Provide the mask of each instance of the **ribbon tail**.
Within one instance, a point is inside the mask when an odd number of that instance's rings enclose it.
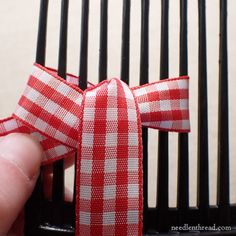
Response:
[[[106,81],[98,86],[86,92],[84,98],[83,118],[82,118],[80,134],[81,142],[78,149],[76,208],[76,236],[82,236],[112,235],[123,236],[142,236],[142,200],[143,196],[142,189],[142,154],[141,123],[136,103],[131,90],[125,84],[118,80],[114,79],[109,82]]]

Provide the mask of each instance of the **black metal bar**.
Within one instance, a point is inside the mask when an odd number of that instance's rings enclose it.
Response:
[[[87,72],[88,54],[88,37],[89,19],[89,0],[83,0],[82,2],[82,6],[81,33],[80,55],[80,70],[79,74],[80,78],[79,83],[79,87],[84,90],[87,88]]]
[[[158,152],[158,167],[157,190],[157,203],[158,215],[156,223],[158,226],[159,231],[169,231],[168,220],[168,200],[169,196],[168,187],[168,133],[160,131],[159,133]],[[161,3],[161,39],[160,70],[160,79],[168,78],[169,70],[168,42],[169,38],[168,34],[169,28],[169,0],[162,0]]]
[[[177,199],[177,206],[179,209],[179,224],[181,225],[186,222],[186,218],[188,218],[187,214],[187,210],[189,206],[189,161],[188,138],[188,134],[184,133],[179,134],[178,141],[178,176]],[[179,71],[180,75],[188,75],[188,51],[187,28],[187,0],[180,0],[180,60]]]
[[[24,233],[26,234],[32,230],[37,229],[37,228],[41,221],[42,216],[42,212],[43,190],[43,183],[42,174],[39,175],[41,176],[39,176],[34,190],[30,198],[27,202],[25,208],[25,218]]]
[[[60,34],[59,49],[58,68],[58,75],[66,79],[66,73],[67,55],[67,37],[68,19],[68,13],[69,1],[67,0],[62,0],[61,4],[61,15],[60,30]]]
[[[197,204],[199,208],[200,212],[200,221],[202,225],[207,225],[209,218],[209,181],[208,158],[208,108],[207,85],[207,57],[206,34],[206,21],[205,4],[205,0],[198,0],[199,36],[198,61],[198,88],[199,86],[198,95],[198,181],[197,200]]]
[[[123,13],[122,32],[122,43],[121,62],[121,80],[127,83],[128,85],[129,81],[129,66],[130,60],[129,62],[130,56],[130,0],[123,0]]]
[[[229,136],[228,113],[228,69],[227,46],[227,0],[220,0],[220,32],[219,71],[219,103],[218,138],[218,178],[217,201],[220,211],[219,216],[219,224],[226,225],[230,224],[229,199]]]
[[[48,0],[41,0],[40,5],[40,12],[39,17],[38,32],[37,41],[36,58],[36,62],[42,65],[45,65],[45,60],[46,42],[47,23],[48,7]]]
[[[54,203],[55,203],[53,211],[53,218],[52,220],[55,225],[61,225],[63,222],[63,214],[64,192],[64,160],[58,160],[53,166],[53,181],[52,198]],[[67,52],[67,38],[68,16],[68,10],[69,0],[62,0],[61,5],[61,16],[60,31],[59,52],[58,73],[58,75],[65,79],[66,78],[66,74]]]
[[[100,25],[100,43],[99,60],[99,81],[101,81],[107,78],[107,34],[108,16],[108,0],[101,0],[101,13],[100,18],[101,16]]]
[[[149,0],[142,0],[142,6],[141,4],[142,9],[141,24],[141,44],[140,65],[140,85],[147,83],[148,83],[149,79]],[[147,128],[142,128],[142,132],[143,152],[143,195],[144,199],[143,200],[143,231],[146,232],[148,228],[148,224],[149,224],[147,215],[148,209],[148,132]]]

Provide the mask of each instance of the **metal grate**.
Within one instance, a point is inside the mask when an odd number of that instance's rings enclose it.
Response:
[[[228,92],[227,29],[227,0],[220,0],[220,20],[219,75],[219,111],[218,162],[218,171],[217,206],[209,205],[208,134],[207,75],[206,23],[205,0],[198,0],[198,18],[199,22],[198,55],[198,152],[198,186],[197,207],[189,207],[189,165],[188,134],[178,134],[178,168],[177,191],[177,207],[168,207],[169,192],[168,187],[168,177],[169,141],[167,132],[159,132],[158,149],[157,206],[151,209],[148,205],[148,130],[143,127],[143,159],[144,181],[144,209],[143,213],[144,233],[155,234],[159,232],[175,234],[169,231],[172,225],[178,226],[187,223],[191,225],[236,225],[236,206],[231,204],[229,200],[229,138],[228,115]],[[26,220],[25,229],[26,235],[73,235],[75,223],[75,201],[69,203],[64,201],[64,163],[62,159],[53,165],[53,179],[52,202],[43,198],[43,179],[41,174],[36,188],[26,208]],[[140,84],[148,83],[149,79],[148,69],[149,65],[149,0],[141,0],[141,46],[140,69]],[[121,70],[121,79],[129,84],[130,58],[130,13],[132,0],[123,0]],[[80,57],[79,68],[80,80],[79,85],[82,89],[86,89],[87,83],[88,43],[89,0],[82,0],[82,9]],[[169,0],[161,0],[161,40],[160,63],[160,79],[168,78],[169,73],[169,47],[168,43],[169,35]],[[106,79],[107,73],[108,4],[108,0],[100,0],[101,8],[99,66],[99,81]],[[180,34],[179,75],[188,75],[187,7],[187,0],[180,0]],[[67,54],[67,40],[68,10],[69,0],[61,0],[61,16],[58,67],[58,74],[64,78],[66,74]],[[48,0],[41,0],[38,37],[36,58],[36,62],[45,65]],[[203,235],[216,235],[220,232],[209,232]],[[184,235],[195,235],[201,232],[195,231]],[[226,233],[234,235],[232,231]]]

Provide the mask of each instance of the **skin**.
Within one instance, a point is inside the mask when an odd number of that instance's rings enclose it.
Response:
[[[30,136],[22,134],[10,134],[1,139],[0,144],[0,220],[0,236],[11,235],[23,235],[23,221],[24,219],[22,210],[27,200],[30,196],[36,183],[42,158],[42,149],[37,141],[31,138]]]
[[[24,214],[23,210],[26,202],[32,193],[39,175],[43,152],[42,148],[38,142],[29,135],[15,133],[6,136],[0,139],[0,236],[24,236]],[[45,198],[51,198],[52,182],[52,165],[45,167],[43,173],[45,186],[48,187],[44,189],[44,194]],[[72,194],[69,190],[65,189],[65,201],[72,201]],[[65,163],[65,168],[67,168],[74,164],[74,158],[68,158]]]

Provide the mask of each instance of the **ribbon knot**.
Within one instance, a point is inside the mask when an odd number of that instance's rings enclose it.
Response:
[[[102,82],[95,86],[91,84],[84,92],[74,84],[78,84],[78,78],[72,75],[67,75],[67,82],[58,76],[54,70],[35,64],[25,90],[12,117],[0,121],[0,136],[13,132],[21,132],[28,133],[36,137],[41,143],[45,153],[43,164],[47,164],[58,159],[70,156],[77,151],[77,190],[76,209],[76,235],[142,235],[142,152],[141,125],[167,131],[188,132],[190,128],[189,123],[188,98],[188,77],[184,76],[130,88],[123,82],[117,79]]]

